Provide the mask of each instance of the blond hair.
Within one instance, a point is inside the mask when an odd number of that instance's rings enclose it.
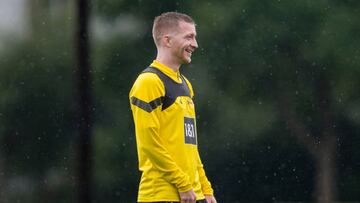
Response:
[[[167,13],[163,13],[159,16],[155,17],[153,25],[152,33],[154,41],[157,46],[160,44],[161,38],[164,34],[165,34],[170,30],[177,29],[180,21],[183,21],[188,23],[195,24],[194,20],[189,16],[185,14],[176,12],[165,12]]]

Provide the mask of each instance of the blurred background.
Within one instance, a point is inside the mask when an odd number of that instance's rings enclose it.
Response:
[[[194,53],[192,64],[182,67],[181,71],[191,80],[195,91],[199,148],[208,176],[213,185],[218,202],[360,202],[360,93],[360,0],[270,0],[264,1],[242,0],[205,1],[125,0],[89,0],[89,48],[91,107],[92,121],[87,145],[90,149],[89,158],[90,198],[92,202],[136,202],[137,190],[140,173],[137,168],[137,159],[134,130],[128,99],[128,92],[137,75],[152,62],[156,55],[156,49],[151,36],[152,22],[154,17],[165,11],[177,11],[186,13],[194,18],[197,24],[199,49]],[[75,0],[0,0],[0,202],[62,202],[78,202],[79,180],[78,154],[82,151],[78,142],[79,130],[77,75],[78,71],[76,45],[78,41],[76,37],[78,10]]]

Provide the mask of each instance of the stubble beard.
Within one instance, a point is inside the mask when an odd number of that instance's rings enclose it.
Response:
[[[189,57],[189,53],[184,49],[183,48],[180,59],[183,65],[184,64],[190,64],[192,60],[191,58],[191,54]]]
[[[174,56],[177,60],[179,65],[185,65],[190,64],[192,60],[191,59],[191,54],[188,53],[185,49],[184,47],[183,49],[179,50],[179,51],[174,53]]]

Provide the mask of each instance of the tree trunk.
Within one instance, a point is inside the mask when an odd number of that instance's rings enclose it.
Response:
[[[320,143],[320,148],[318,154],[315,156],[316,164],[315,188],[314,195],[314,200],[319,203],[331,203],[335,201],[337,196],[335,187],[336,179],[336,140],[334,136],[330,136],[322,143]]]
[[[79,135],[77,141],[77,178],[78,200],[81,203],[91,203],[92,201],[91,194],[92,196],[92,168],[93,158],[92,149],[93,151],[92,142],[92,115],[93,107],[91,85],[92,84],[91,77],[91,70],[89,52],[89,35],[88,31],[89,5],[87,0],[77,0],[77,17],[76,38],[77,48],[76,46],[77,54],[77,69],[76,67],[78,90],[77,94],[78,100],[78,110],[79,108],[77,127],[79,131]]]
[[[333,122],[331,114],[328,107],[321,108],[321,112],[323,115],[323,133],[317,142],[311,131],[299,118],[295,111],[294,104],[289,101],[289,96],[285,92],[279,93],[279,108],[282,116],[292,134],[307,150],[314,158],[315,164],[315,179],[313,197],[316,202],[323,203],[330,203],[335,202],[337,196],[335,184],[336,182],[336,143],[336,138],[332,123]]]

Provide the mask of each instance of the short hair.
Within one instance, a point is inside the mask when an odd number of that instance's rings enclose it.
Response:
[[[176,12],[165,12],[167,13],[163,13],[159,16],[155,17],[153,25],[152,33],[155,44],[158,46],[161,38],[166,31],[170,29],[176,28],[179,26],[179,22],[182,21],[189,23],[195,24],[194,20],[189,16],[185,14]]]

